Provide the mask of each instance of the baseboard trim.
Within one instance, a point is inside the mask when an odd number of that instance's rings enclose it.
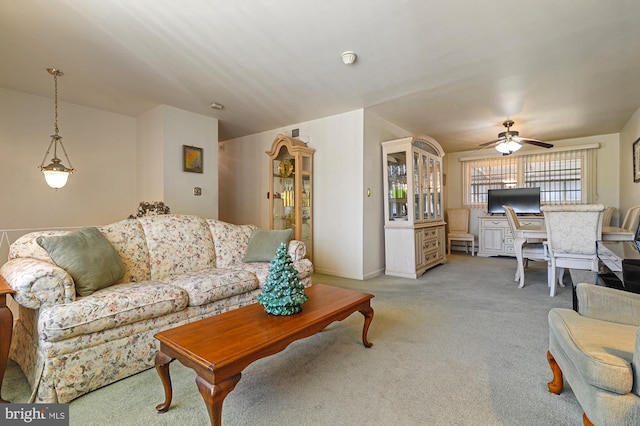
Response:
[[[343,278],[359,280],[365,280],[379,276],[384,274],[384,268],[379,269],[371,272],[363,276],[363,275],[356,276],[340,271],[322,268],[318,268],[314,267],[314,272],[320,274],[333,276]]]

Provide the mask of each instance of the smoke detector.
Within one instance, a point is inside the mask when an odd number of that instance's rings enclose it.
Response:
[[[345,65],[349,65],[354,63],[357,57],[355,52],[353,51],[346,51],[342,53],[342,60]]]

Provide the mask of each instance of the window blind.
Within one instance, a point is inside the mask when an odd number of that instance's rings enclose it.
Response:
[[[541,187],[541,204],[573,204],[586,203],[595,198],[596,194],[590,193],[597,187],[594,183],[596,167],[596,160],[595,149],[591,148],[559,150],[551,152],[542,152],[525,155],[463,160],[464,164],[464,202],[466,207],[478,207],[487,203],[487,190],[492,189],[503,189],[521,187]]]

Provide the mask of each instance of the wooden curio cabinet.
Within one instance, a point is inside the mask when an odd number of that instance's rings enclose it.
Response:
[[[269,159],[269,195],[270,229],[294,229],[294,239],[302,241],[306,244],[307,257],[313,261],[313,156],[315,149],[309,147],[302,141],[279,134],[273,142],[271,150],[267,152]]]
[[[428,137],[409,137],[382,143],[383,153],[383,175],[385,198],[384,208],[385,222],[385,274],[410,278],[416,278],[435,265],[446,262],[445,242],[446,238],[443,216],[443,183],[442,158],[445,153],[436,141]]]

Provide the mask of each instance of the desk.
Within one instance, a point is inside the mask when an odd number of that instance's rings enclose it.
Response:
[[[546,227],[534,226],[521,226],[519,230],[514,230],[514,249],[518,263],[518,270],[520,279],[519,288],[524,287],[524,280],[522,250],[523,244],[528,240],[535,239],[541,241],[547,239]],[[612,227],[603,227],[602,236],[603,241],[633,241],[635,236],[633,232],[622,228]]]

